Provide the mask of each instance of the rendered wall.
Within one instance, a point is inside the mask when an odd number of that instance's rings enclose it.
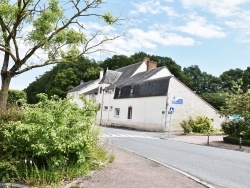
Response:
[[[170,82],[168,96],[168,103],[169,103],[168,107],[172,107],[174,108],[174,112],[171,117],[171,126],[172,130],[181,130],[180,123],[184,120],[188,120],[190,116],[191,117],[196,118],[194,117],[199,116],[201,115],[206,116],[213,120],[213,125],[218,128],[220,128],[220,125],[224,118],[220,118],[220,116],[215,108],[214,108],[208,103],[197,95],[186,86],[174,77],[170,79]],[[172,100],[173,101],[177,101],[179,99],[183,99],[183,104],[173,104]],[[168,121],[170,117],[168,115]]]
[[[102,122],[101,123],[105,125],[122,126],[128,127],[136,129],[152,131],[163,131],[165,124],[165,110],[166,96],[154,97],[133,98],[125,99],[111,99],[109,103],[107,99],[108,99],[109,95],[103,97],[105,98],[104,106],[108,106],[108,104],[113,105],[113,110],[108,109],[102,111],[102,120],[100,121],[100,112],[98,112],[98,116],[97,123]],[[128,119],[128,108],[132,106],[132,119]],[[120,108],[120,115],[118,116],[115,115],[115,108]]]

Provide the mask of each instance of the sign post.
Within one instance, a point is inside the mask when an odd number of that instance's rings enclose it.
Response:
[[[174,112],[174,108],[173,107],[169,107],[171,108],[169,109],[168,114],[170,114],[170,117],[168,131],[168,139],[170,137],[170,133],[171,121],[171,117]]]

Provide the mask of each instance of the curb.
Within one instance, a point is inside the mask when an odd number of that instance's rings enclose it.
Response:
[[[150,160],[159,164],[175,171],[193,180],[202,185],[203,185],[208,188],[216,188],[210,184],[206,182],[202,181],[199,179],[186,172],[183,171],[171,166],[158,161],[148,157],[142,155],[138,153],[128,149],[120,147],[121,146],[118,146],[111,144],[113,146],[129,152],[135,154],[144,158]]]

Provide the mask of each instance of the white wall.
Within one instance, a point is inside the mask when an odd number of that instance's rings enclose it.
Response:
[[[188,120],[190,116],[191,117],[194,118],[197,116],[201,116],[199,115],[210,117],[208,118],[213,119],[213,125],[218,128],[220,128],[220,125],[224,118],[220,118],[220,116],[215,108],[214,108],[208,103],[197,95],[186,86],[177,79],[174,77],[170,79],[170,84],[168,93],[168,97],[169,107],[174,107],[174,112],[171,117],[172,121],[171,126],[174,130],[182,130],[180,126],[180,123],[184,120]],[[172,101],[175,96],[175,99],[182,98],[183,100],[183,104],[173,104]],[[168,118],[169,120],[169,115]]]
[[[138,73],[143,72],[147,70],[147,66],[145,62],[141,63],[141,64],[137,70],[135,71],[131,77],[132,77]]]
[[[113,99],[111,95],[110,99],[112,99],[108,103],[109,94],[104,96],[104,106],[108,106],[108,104],[113,105],[113,109],[111,112],[110,109],[102,111],[102,124],[131,127],[131,128],[138,129],[154,131],[161,131],[164,129],[165,121],[164,123],[165,114],[162,114],[162,111],[166,112],[165,111],[166,96],[154,97],[133,98],[125,99]],[[128,108],[132,106],[132,119],[128,119]],[[115,115],[115,108],[120,108],[120,115],[118,116]],[[100,113],[99,111],[97,122],[100,123]]]
[[[170,76],[172,75],[170,71],[166,68],[165,68],[161,70],[155,74],[151,76],[148,80],[155,79],[163,77]]]
[[[102,124],[118,126],[123,126],[130,127],[136,129],[146,130],[153,131],[163,131],[168,130],[169,123],[171,127],[171,131],[182,131],[180,124],[183,120],[187,120],[191,117],[194,118],[201,115],[206,116],[213,120],[213,125],[218,128],[220,128],[220,125],[224,118],[220,118],[220,116],[214,108],[174,77],[171,77],[170,82],[168,96],[147,97],[137,98],[117,99],[113,99],[113,94],[103,94],[103,106],[108,106],[108,110],[102,111]],[[167,114],[166,109],[165,111],[166,105],[168,99],[168,111],[170,106],[175,109],[173,114],[171,116],[171,123],[170,120],[170,114]],[[179,98],[183,99],[183,104],[173,104],[172,101],[175,96],[175,100]],[[128,119],[128,109],[131,105],[132,109],[132,119]],[[115,108],[120,108],[120,116],[115,116]],[[99,125],[101,115],[99,110],[97,118],[97,122]],[[110,106],[114,107],[110,110]]]
[[[83,88],[79,91],[71,92],[67,94],[68,97],[72,97],[71,100],[71,102],[76,103],[79,107],[83,107],[83,104],[81,100],[80,101],[80,96],[81,94],[92,90],[98,87],[99,85],[100,80],[97,80],[92,83]]]

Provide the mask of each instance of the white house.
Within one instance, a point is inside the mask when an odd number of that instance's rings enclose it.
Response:
[[[102,104],[102,106],[97,115],[97,123],[102,125],[119,126],[151,131],[165,131],[170,127],[172,131],[177,131],[182,130],[180,124],[183,120],[187,120],[191,117],[194,118],[199,115],[203,115],[212,119],[214,126],[219,127],[223,120],[217,112],[217,110],[197,95],[185,85],[172,75],[170,71],[165,67],[161,67],[157,68],[157,63],[146,58],[141,62],[114,70],[107,70],[104,76],[94,81],[84,83],[69,91],[68,95],[75,95],[74,102],[80,103],[77,97],[81,94],[87,95],[88,97],[95,96],[96,100]]]

